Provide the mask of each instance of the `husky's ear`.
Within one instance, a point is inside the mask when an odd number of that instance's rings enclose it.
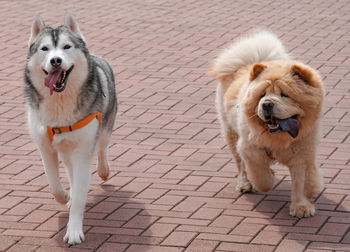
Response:
[[[79,28],[79,26],[77,22],[73,16],[72,12],[69,10],[67,10],[64,19],[64,25],[70,29],[72,31],[77,34],[82,38],[84,42],[86,42],[84,37],[81,32]]]
[[[252,81],[257,78],[258,75],[266,68],[267,68],[267,66],[262,64],[255,64],[252,69],[252,70],[250,74],[250,81]]]
[[[34,41],[38,35],[45,26],[43,21],[41,17],[38,14],[34,19],[32,24],[31,31],[30,40],[29,38],[28,46],[30,46]]]

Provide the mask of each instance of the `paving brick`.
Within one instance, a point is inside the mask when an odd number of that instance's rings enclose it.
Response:
[[[18,204],[20,202],[24,200],[26,198],[22,197],[18,197],[6,196],[1,199],[0,200],[0,204],[1,208],[11,208]]]
[[[166,250],[166,251],[173,252],[178,252],[182,251],[182,248],[169,247],[165,246],[161,246],[143,245],[132,245],[125,251],[130,252],[148,251],[151,252],[162,252]]]
[[[334,243],[320,242],[312,242],[308,247],[311,249],[319,249],[323,251],[327,250],[332,251],[348,251],[349,249],[349,245],[347,244]]]
[[[109,252],[113,251],[117,252],[121,252],[125,251],[125,249],[130,245],[128,244],[112,243],[105,243],[97,250],[100,252]]]
[[[41,224],[41,225],[36,228],[36,230],[40,230],[55,231],[59,230],[66,226],[66,221],[67,223],[68,219],[55,218],[51,218],[49,219]]]
[[[155,223],[145,231],[145,232],[141,235],[146,236],[165,237],[169,235],[175,228],[178,225],[174,224],[159,223]]]
[[[59,5],[50,1],[36,0],[32,1],[3,1],[0,12],[0,42],[3,46],[0,52],[0,217],[0,250],[43,251],[184,251],[347,251],[350,238],[348,227],[350,223],[349,173],[350,120],[349,107],[350,53],[348,45],[348,15],[350,8],[347,0],[327,1],[311,0],[307,2],[292,0],[268,1],[186,1],[156,0],[148,1],[106,0],[102,2],[87,0],[81,9],[76,1]],[[278,165],[273,167],[276,173],[276,187],[268,193],[241,194],[235,190],[237,168],[229,149],[221,135],[215,107],[215,93],[217,82],[207,74],[216,55],[240,35],[260,27],[269,29],[280,37],[293,58],[309,64],[321,73],[325,86],[324,116],[321,121],[321,139],[317,156],[325,181],[325,189],[316,200],[317,216],[300,220],[289,215],[291,182],[288,169]],[[115,128],[110,139],[109,160],[111,171],[109,180],[103,183],[96,173],[95,159],[84,224],[87,240],[81,245],[70,247],[62,241],[68,218],[68,208],[57,203],[49,191],[39,152],[27,129],[23,90],[23,69],[27,55],[27,43],[35,10],[39,10],[47,25],[60,25],[66,9],[72,10],[87,41],[90,51],[105,58],[114,70],[119,104]],[[65,188],[69,187],[64,168],[60,166],[60,177]]]
[[[137,198],[154,199],[158,199],[159,198],[167,192],[167,190],[155,189],[147,189],[141,192],[141,193],[137,195]]]
[[[182,196],[169,195],[165,195],[163,196],[154,202],[153,203],[153,204],[168,205],[175,205],[183,200],[186,197]]]
[[[150,226],[154,221],[158,219],[157,217],[151,216],[153,217],[147,216],[136,216],[133,218],[122,227],[131,228],[144,228],[144,229]]]
[[[259,251],[270,252],[274,250],[274,246],[266,245],[247,244],[241,244],[235,243],[223,242],[217,247],[217,251],[237,251],[241,252],[250,251]]]
[[[220,227],[233,228],[238,225],[238,223],[244,218],[240,217],[226,216],[222,215],[215,219],[210,225],[211,226],[216,227]]]
[[[252,224],[246,223],[242,223],[238,225],[231,231],[230,235],[231,234],[240,235],[255,236],[264,226],[265,225],[259,224]]]
[[[45,221],[52,216],[56,214],[56,212],[52,211],[35,210],[32,212],[23,219],[20,221],[24,222],[37,223],[41,223]]]
[[[191,218],[200,219],[205,219],[212,220],[216,218],[223,210],[221,209],[202,208],[201,208],[199,210],[194,213],[191,217]]]
[[[2,251],[6,251],[6,249],[7,249],[13,245],[19,240],[20,240],[20,237],[19,236],[15,237],[17,236],[8,236],[0,235],[0,250]]]
[[[319,234],[330,235],[342,236],[345,234],[349,227],[350,226],[346,224],[330,223],[326,223],[322,228],[319,233]]]
[[[30,251],[37,251],[35,250],[39,247],[38,246],[26,245],[15,245],[13,246],[9,249],[6,251],[11,252],[15,252]]]
[[[284,233],[279,232],[265,231],[263,230],[256,236],[252,242],[256,244],[276,245],[277,245],[284,235]]]
[[[137,244],[158,245],[160,244],[160,242],[164,239],[157,237],[152,237],[138,236],[120,235],[114,235],[107,240],[110,242],[126,243]]]
[[[280,243],[275,251],[278,252],[300,252],[304,251],[308,243],[307,241],[303,241],[297,240],[299,241],[293,240],[289,240],[285,239]]]
[[[160,219],[159,222],[164,223],[169,223],[180,224],[191,225],[206,226],[210,223],[209,222],[208,220],[198,220],[194,219],[180,218],[174,218],[164,217]]]
[[[137,214],[137,213],[141,211],[138,209],[120,208],[119,208],[107,217],[108,220],[114,220],[127,221],[129,220]]]
[[[184,180],[181,182],[181,184],[186,185],[198,185],[196,186],[202,185],[207,179],[208,181],[208,177],[198,176],[190,176],[188,177]]]
[[[262,201],[264,202],[260,202],[260,203],[256,208],[257,211],[266,212],[272,212],[276,213],[277,212],[282,208],[285,203],[286,202],[272,201]]]
[[[193,212],[195,211],[203,205],[203,203],[201,202],[197,202],[190,199],[187,199],[183,201],[174,208],[172,209],[175,211],[184,211]]]
[[[14,236],[14,235],[18,236],[31,237],[51,237],[54,233],[55,232],[43,231],[28,230],[18,229],[8,229],[2,233],[5,235],[10,235]]]
[[[301,227],[319,227],[323,225],[327,218],[326,216],[322,216],[318,215],[311,218],[307,218],[301,219],[297,222],[296,226]]]
[[[350,232],[348,232],[345,236],[342,241],[342,243],[350,244]]]
[[[197,236],[198,239],[209,240],[220,241],[224,241],[229,242],[236,243],[234,242],[241,243],[248,243],[251,239],[253,237],[246,236],[234,235],[216,234],[206,233],[202,233]]]
[[[177,246],[186,247],[197,234],[198,233],[190,232],[184,232],[176,231],[172,233],[162,242],[161,246],[162,245],[173,246]]]
[[[191,213],[179,211],[175,211],[157,210],[153,209],[151,210],[145,210],[140,213],[140,215],[155,216],[166,217],[183,218],[187,218],[190,214]]]
[[[342,237],[338,236],[320,235],[306,234],[305,234],[291,233],[286,236],[287,239],[299,240],[310,241],[316,241],[333,242],[338,242],[342,239],[340,238]]]
[[[143,229],[129,228],[110,227],[101,227],[95,226],[97,227],[93,227],[89,232],[94,233],[104,234],[121,235],[130,235],[135,236],[140,234],[144,231]]]
[[[195,239],[191,243],[187,248],[185,251],[188,252],[208,252],[215,251],[215,249],[219,243],[218,241],[211,241]]]
[[[24,203],[20,203],[5,213],[8,215],[19,215],[24,216],[28,214],[41,205],[37,204],[32,204]]]

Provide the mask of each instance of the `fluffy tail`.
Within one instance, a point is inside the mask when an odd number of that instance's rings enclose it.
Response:
[[[222,52],[214,62],[214,66],[210,74],[215,77],[219,79],[225,79],[226,76],[231,75],[235,72],[240,68],[244,66],[264,61],[281,60],[285,60],[289,59],[289,55],[286,52],[281,42],[277,37],[277,36],[267,31],[262,31],[260,32],[254,33],[249,36],[240,38],[239,40],[235,42],[228,48]]]

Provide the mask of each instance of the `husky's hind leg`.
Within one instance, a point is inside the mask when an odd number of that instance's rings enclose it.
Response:
[[[98,143],[98,148],[97,152],[98,160],[97,168],[98,174],[101,178],[101,179],[105,181],[108,179],[109,175],[109,166],[107,158],[108,147],[109,139],[111,135],[112,132],[106,129],[105,129],[100,132]]]

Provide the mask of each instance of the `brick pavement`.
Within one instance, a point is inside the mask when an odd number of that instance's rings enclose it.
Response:
[[[221,0],[172,1],[168,0],[40,1],[1,1],[0,18],[0,195],[0,250],[17,251],[212,251],[350,251],[350,167],[349,160],[350,136],[350,83],[350,27],[349,23],[350,3],[346,0],[331,1],[323,0],[298,1],[294,0],[265,1]],[[230,153],[221,137],[213,103],[216,81],[206,75],[213,57],[225,46],[240,34],[257,27],[266,27],[278,34],[295,57],[318,69],[324,77],[327,92],[318,162],[323,169],[326,187],[317,201],[317,216],[299,220],[288,215],[290,180],[287,169],[280,166],[275,167],[278,182],[272,192],[241,195],[234,191],[236,168]],[[106,58],[111,64],[116,74],[119,103],[119,111],[110,149],[111,178],[103,184],[94,171],[84,223],[87,242],[70,248],[62,242],[67,220],[67,208],[55,202],[49,191],[38,152],[28,134],[24,109],[23,88],[23,68],[26,55],[31,22],[35,13],[41,13],[48,25],[60,25],[66,8],[72,10],[79,22],[91,51]],[[67,179],[61,167],[62,182],[67,186]]]

